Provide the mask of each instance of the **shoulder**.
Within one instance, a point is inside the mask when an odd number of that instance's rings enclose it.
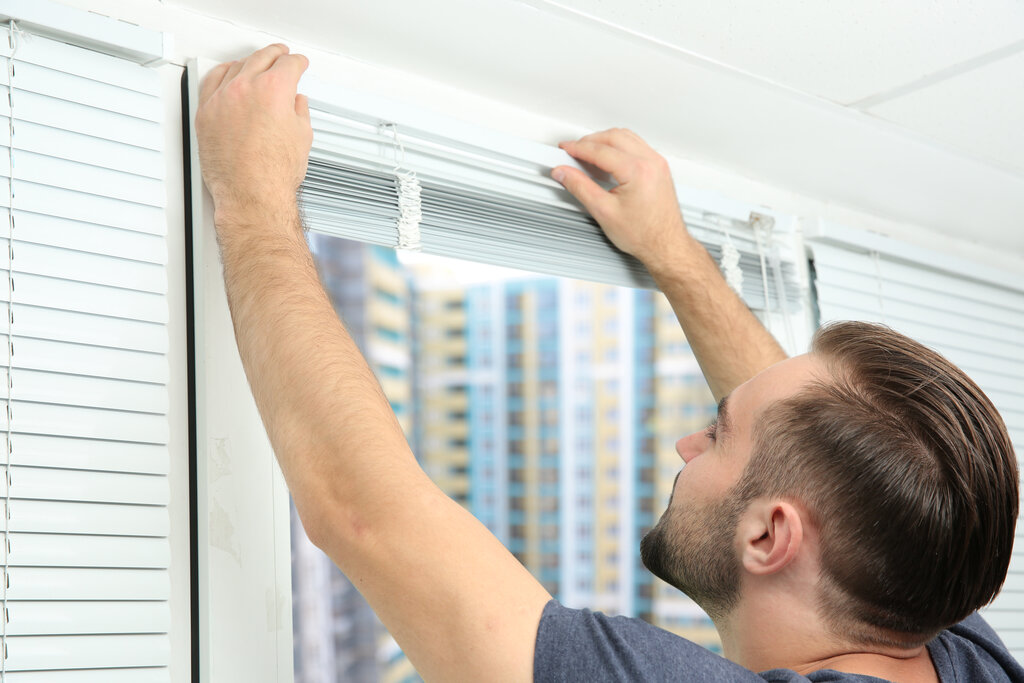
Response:
[[[928,648],[941,680],[1024,681],[1024,668],[1014,658],[994,631],[979,614],[974,613],[961,622],[942,632],[929,644]]]
[[[552,600],[545,607],[538,630],[534,664],[534,681],[585,681],[589,682],[637,680],[650,681],[729,680],[740,681],[763,681],[752,672],[702,647],[641,620],[567,608]]]

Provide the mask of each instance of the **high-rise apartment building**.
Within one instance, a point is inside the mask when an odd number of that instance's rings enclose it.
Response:
[[[528,277],[461,286],[451,277],[423,267],[415,276],[417,355],[417,402],[422,420],[417,447],[423,465],[451,496],[465,504],[555,596],[566,604],[650,617],[654,582],[636,557],[640,537],[654,522],[655,421],[653,368],[655,352],[652,293],[548,277]]]

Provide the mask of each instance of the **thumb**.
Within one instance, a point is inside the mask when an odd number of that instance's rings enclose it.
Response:
[[[295,99],[295,112],[306,124],[310,124],[309,100],[306,95],[298,94]]]
[[[553,169],[551,174],[552,178],[561,183],[569,193],[573,195],[596,219],[596,213],[601,213],[610,197],[609,193],[601,187],[581,170],[568,166],[558,166]]]

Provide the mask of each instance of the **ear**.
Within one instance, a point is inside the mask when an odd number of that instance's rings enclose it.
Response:
[[[775,500],[753,503],[741,520],[740,529],[742,548],[742,562],[745,569],[752,574],[765,575],[781,571],[795,559],[803,542],[803,519],[799,511],[789,502]]]

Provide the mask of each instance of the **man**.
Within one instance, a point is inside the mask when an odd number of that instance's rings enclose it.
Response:
[[[714,263],[685,230],[665,161],[629,131],[606,131],[562,146],[570,155],[608,171],[619,184],[607,193],[575,168],[557,167],[552,174],[588,208],[617,247],[641,259],[673,305],[720,406],[717,424],[676,444],[683,462],[668,510],[641,546],[649,569],[693,596],[714,617],[728,660],[643,623],[562,608],[482,525],[434,486],[418,466],[380,387],[328,303],[305,243],[296,202],[311,142],[308,104],[295,87],[308,62],[279,44],[213,70],[203,83],[196,123],[204,179],[215,203],[215,220],[237,342],[254,396],[307,533],[357,586],[425,679],[444,681],[611,680],[763,680],[840,680],[1024,680],[1024,672],[974,611],[995,596],[1006,572],[1018,506],[1016,465],[1006,431],[990,403],[965,376],[939,356],[886,329],[850,324],[825,331],[810,355],[789,359],[722,280]]]

